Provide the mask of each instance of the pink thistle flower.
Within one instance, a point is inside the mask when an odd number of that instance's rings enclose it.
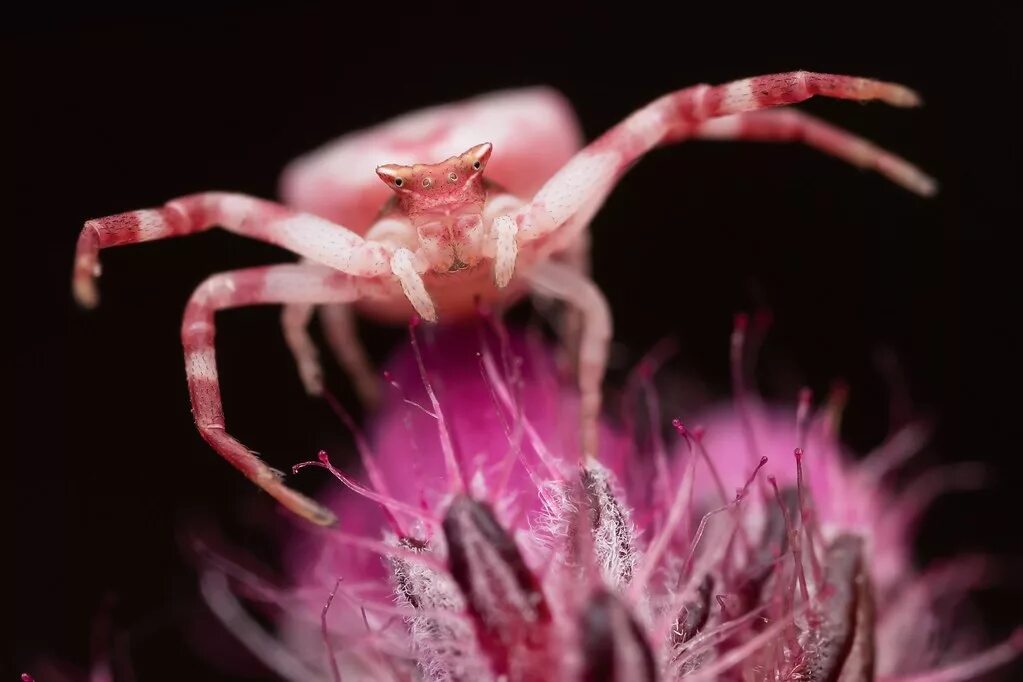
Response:
[[[738,318],[732,342],[736,396],[733,403],[675,420],[672,443],[654,434],[650,447],[604,423],[598,459],[581,459],[578,448],[578,396],[560,380],[553,357],[541,341],[526,334],[507,335],[499,326],[485,329],[412,329],[412,352],[399,356],[386,375],[393,389],[365,439],[357,433],[364,476],[337,469],[326,453],[303,465],[325,468],[343,484],[332,501],[341,529],[298,534],[288,556],[295,590],[273,598],[285,606],[275,640],[244,616],[221,567],[207,570],[202,587],[211,607],[265,662],[287,679],[466,680],[907,680],[933,682],[973,679],[1023,652],[1023,628],[995,647],[971,656],[972,633],[949,632],[948,609],[985,577],[986,562],[970,557],[918,574],[912,566],[909,545],[919,515],[935,495],[951,487],[980,485],[976,467],[923,476],[897,497],[888,480],[900,465],[922,447],[928,433],[921,424],[908,425],[863,459],[854,459],[837,438],[842,396],[836,394],[817,409],[805,389],[792,407],[766,405],[742,385],[746,319]],[[651,364],[643,363],[635,381],[649,388]]]

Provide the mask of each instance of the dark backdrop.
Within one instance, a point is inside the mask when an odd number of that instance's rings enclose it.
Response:
[[[205,189],[228,189],[273,197],[278,170],[292,157],[338,134],[413,108],[500,87],[550,83],[568,94],[591,138],[652,98],[684,85],[800,68],[877,76],[918,87],[928,104],[915,112],[816,100],[805,108],[884,144],[933,172],[944,185],[938,199],[926,200],[804,148],[699,142],[654,153],[629,173],[594,223],[594,272],[616,315],[616,363],[610,383],[662,336],[676,335],[681,352],[667,373],[694,373],[720,395],[727,387],[727,337],[733,312],[768,307],[776,322],[760,367],[765,392],[783,399],[802,381],[822,393],[835,377],[852,387],[845,437],[862,450],[883,437],[890,402],[885,367],[896,357],[914,406],[940,419],[930,461],[984,460],[998,472],[990,492],[952,497],[926,525],[921,550],[931,557],[972,549],[1019,555],[1019,440],[1014,411],[1018,260],[1011,235],[1018,227],[1020,66],[1007,10],[971,4],[954,16],[895,16],[886,8],[818,6],[753,15],[731,7],[679,13],[621,2],[614,10],[534,8],[381,2],[357,8],[193,9],[44,13],[5,22],[4,59],[16,77],[4,104],[13,114],[15,213],[7,218],[10,315],[7,336],[16,343],[13,440],[5,455],[14,544],[6,562],[13,567],[13,661],[19,672],[46,656],[85,666],[95,615],[109,613],[141,680],[259,669],[234,652],[212,662],[202,650],[219,638],[199,605],[181,529],[219,525],[233,541],[265,547],[257,528],[274,518],[265,499],[205,447],[191,426],[178,335],[180,316],[190,291],[209,273],[287,258],[275,248],[219,232],[103,253],[102,307],[87,315],[74,308],[68,291],[72,251],[83,219],[160,204],[170,197]],[[278,331],[276,309],[250,309],[221,315],[218,347],[231,430],[281,468],[347,436],[322,404],[304,397]],[[981,610],[995,633],[1006,633],[1022,609],[1018,586],[982,593]],[[401,340],[400,332],[370,326],[365,333],[378,362]],[[349,407],[357,405],[336,372],[330,382]]]

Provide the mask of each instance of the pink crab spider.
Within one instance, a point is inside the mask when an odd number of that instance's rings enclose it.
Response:
[[[182,336],[193,414],[202,437],[235,467],[292,511],[318,524],[334,524],[333,513],[287,486],[280,475],[226,431],[214,351],[214,313],[221,309],[259,304],[285,304],[281,322],[305,387],[313,394],[322,389],[318,356],[306,328],[318,305],[332,349],[366,401],[374,400],[379,385],[357,340],[351,314],[353,308],[384,321],[407,321],[414,312],[427,321],[450,320],[469,314],[480,304],[507,304],[531,292],[565,302],[574,313],[565,333],[573,335],[581,400],[581,447],[586,457],[596,454],[601,392],[612,328],[610,311],[600,291],[587,276],[587,225],[620,177],[640,156],[660,145],[694,138],[800,141],[853,164],[876,170],[911,190],[928,196],[936,189],[933,181],[910,163],[862,139],[794,110],[760,111],[820,96],[863,101],[880,100],[899,107],[918,105],[918,95],[901,85],[862,78],[800,71],[745,79],[718,86],[698,85],[667,94],[641,108],[583,149],[577,122],[562,97],[548,89],[507,91],[418,112],[340,139],[292,165],[284,175],[284,205],[239,194],[208,192],[173,199],[161,207],[86,221],[78,241],[73,278],[73,294],[84,307],[96,306],[99,249],[199,232],[215,226],[281,246],[301,256],[303,261],[217,274],[204,281],[193,294],[184,313]],[[439,163],[423,164],[418,161],[448,157]]]

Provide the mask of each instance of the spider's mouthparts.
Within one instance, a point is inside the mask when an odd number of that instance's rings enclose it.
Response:
[[[469,267],[466,263],[462,262],[457,256],[454,261],[449,268],[447,272],[456,272],[465,269]]]

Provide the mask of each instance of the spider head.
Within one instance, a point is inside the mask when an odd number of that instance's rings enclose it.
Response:
[[[422,253],[427,257],[433,270],[437,272],[451,272],[475,265],[482,256],[485,230],[482,217],[486,196],[483,173],[492,150],[491,143],[483,143],[439,163],[407,166],[389,164],[377,167],[377,174],[396,194],[398,205],[416,228]]]

